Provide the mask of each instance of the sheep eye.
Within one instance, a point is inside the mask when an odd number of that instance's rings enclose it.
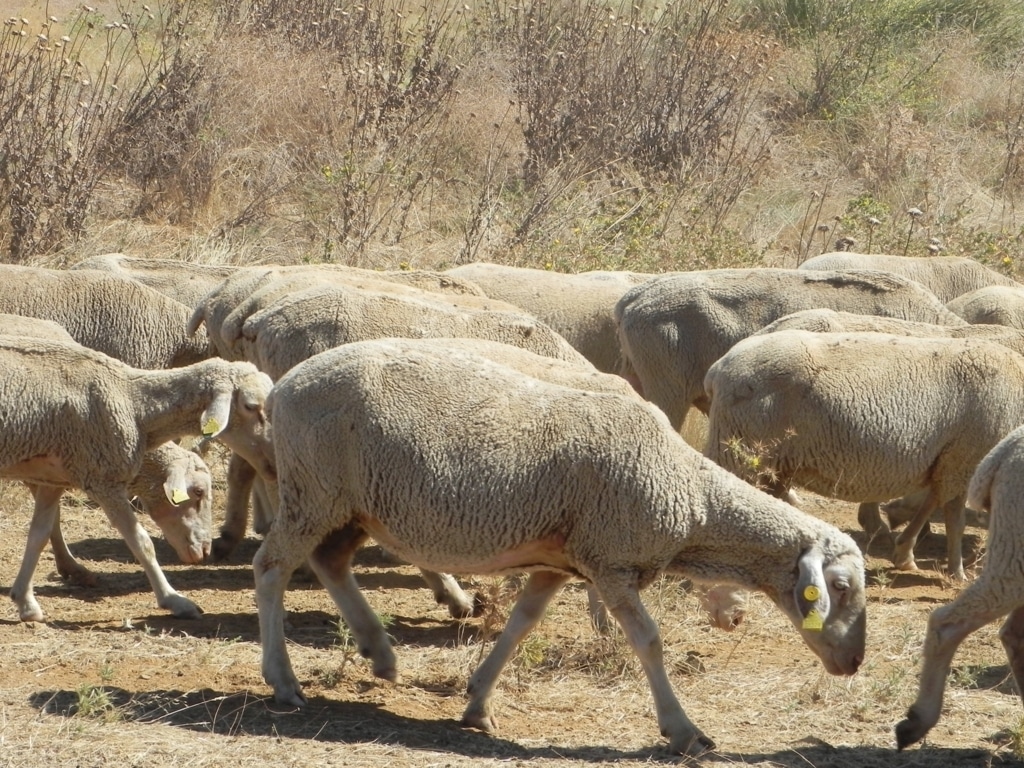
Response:
[[[849,590],[850,586],[848,582],[842,580],[838,580],[833,583],[833,588],[839,591],[844,591]]]

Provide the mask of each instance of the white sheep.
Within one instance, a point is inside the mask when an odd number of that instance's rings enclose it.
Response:
[[[185,326],[191,313],[186,306],[149,287],[115,274],[85,270],[73,271],[0,264],[0,312],[41,318],[58,323],[78,342],[138,368],[165,368],[187,365],[209,357],[209,344],[205,333],[191,335],[186,333]]]
[[[1024,288],[1009,277],[990,269],[972,258],[949,256],[907,256],[880,254],[866,254],[840,251],[821,254],[800,264],[798,269],[835,271],[858,270],[878,270],[890,272],[918,282],[944,302],[986,286],[1013,286]]]
[[[923,489],[929,491],[919,512],[895,541],[895,567],[915,570],[913,549],[917,536],[937,506],[945,507],[948,567],[953,578],[964,579],[960,541],[964,527],[963,499],[974,466],[1006,433],[1024,421],[1024,357],[999,344],[985,339],[914,338],[878,333],[817,333],[790,330],[744,339],[710,367],[704,383],[711,404],[706,455],[746,479],[766,478],[777,493],[797,484],[822,495],[853,501],[882,501]]]
[[[628,393],[590,391],[548,382],[438,340],[388,340],[354,343],[322,353],[298,365],[277,383],[268,402],[278,466],[280,510],[254,559],[264,674],[278,702],[297,707],[307,703],[290,663],[285,643],[283,596],[293,569],[307,560],[333,598],[377,676],[394,681],[398,675],[386,632],[361,594],[350,569],[353,552],[368,536],[420,567],[458,573],[532,572],[500,637],[469,683],[470,700],[462,722],[489,732],[496,727],[490,702],[498,675],[519,642],[540,619],[547,602],[571,576],[594,584],[644,667],[655,703],[658,723],[674,753],[698,754],[715,746],[683,713],[665,671],[658,628],[642,605],[638,592],[665,571],[699,580],[764,590],[788,617],[831,674],[853,674],[863,661],[866,621],[862,555],[847,534],[757,490],[705,460],[684,442],[655,407]]]
[[[160,605],[178,617],[191,618],[202,612],[194,603],[172,589],[156,561],[151,540],[135,516],[128,487],[138,475],[146,449],[189,434],[201,434],[210,439],[216,437],[245,458],[265,476],[273,478],[273,450],[262,406],[273,382],[250,364],[211,359],[182,368],[166,370],[139,370],[80,345],[32,339],[22,336],[0,336],[0,476],[40,486],[81,488],[104,511],[142,565]],[[56,524],[56,504],[37,506],[30,528],[25,556],[10,593],[23,620],[41,620],[44,615],[33,594],[32,577],[41,553]]]
[[[813,309],[797,312],[779,319],[754,334],[759,335],[785,330],[804,330],[819,333],[854,332],[877,332],[916,337],[980,338],[995,341],[1020,354],[1024,354],[1024,330],[997,325],[944,326],[885,317],[863,315],[824,309]],[[925,491],[888,502],[883,506],[891,529],[904,524],[914,517],[924,501]],[[875,534],[886,529],[882,519],[879,504],[872,502],[862,502],[858,510],[858,521],[869,534]],[[985,523],[971,510],[965,510],[967,523],[984,527]],[[948,503],[957,503],[956,498]]]
[[[210,553],[211,541],[212,478],[207,466],[198,455],[171,442],[145,452],[138,475],[128,484],[129,493],[152,517],[184,563],[199,563]],[[61,532],[59,503],[65,489],[60,486],[28,484],[37,508],[52,504],[57,508],[36,513],[56,519],[50,539],[58,574],[73,583],[92,585],[96,579],[70,552]],[[0,314],[0,328],[5,336],[21,336],[54,341],[72,345],[77,344],[62,327],[50,321],[16,315]]]
[[[646,397],[667,412],[673,426],[679,429],[691,405],[706,413],[709,405],[703,389],[704,376],[710,366],[736,343],[783,316],[799,310],[819,307],[947,325],[962,325],[966,322],[949,311],[935,296],[916,283],[888,273],[860,271],[840,272],[818,272],[810,270],[760,268],[711,270],[661,277],[634,287],[623,296],[616,308],[620,345],[624,358],[624,373]]]
[[[990,511],[990,528],[984,565],[978,577],[950,602],[933,610],[929,618],[924,647],[918,694],[907,715],[896,727],[897,746],[901,750],[923,738],[938,721],[942,707],[945,684],[955,652],[966,637],[986,624],[1008,615],[999,633],[1018,691],[1024,691],[1024,541],[1024,427],[1019,427],[1005,436],[979,463],[969,484],[968,503],[973,509]]]
[[[632,287],[653,278],[653,274],[626,272],[597,271],[572,274],[483,262],[476,262],[448,269],[447,273],[470,280],[481,288],[488,296],[508,302],[542,321],[561,335],[599,370],[608,373],[617,373],[621,362],[614,315],[615,303]]]
[[[194,310],[201,300],[229,277],[245,267],[235,265],[189,262],[171,259],[135,257],[120,253],[107,253],[82,260],[71,266],[70,270],[92,270],[110,272],[139,282],[187,306],[190,310]]]
[[[1002,286],[988,286],[960,296],[949,302],[946,307],[969,323],[1002,325],[1024,330],[1024,287]]]

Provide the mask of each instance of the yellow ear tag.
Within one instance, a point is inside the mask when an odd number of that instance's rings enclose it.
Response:
[[[803,595],[806,600],[810,602],[816,602],[820,596],[820,590],[814,585],[808,585],[805,589]]]
[[[176,505],[187,501],[189,497],[187,493],[183,490],[179,488],[175,488],[172,492],[171,497],[172,502]]]
[[[816,609],[812,609],[804,619],[802,625],[803,629],[813,631],[822,631],[823,627],[823,621],[821,616]]]
[[[211,416],[202,427],[202,434],[205,436],[210,436],[220,432],[220,426],[218,421]]]

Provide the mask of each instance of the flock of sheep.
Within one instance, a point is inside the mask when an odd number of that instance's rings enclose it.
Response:
[[[307,565],[329,593],[378,677],[397,679],[395,650],[352,574],[353,554],[369,538],[420,568],[435,597],[460,619],[479,608],[450,574],[530,573],[502,633],[471,679],[464,724],[493,731],[492,694],[502,668],[567,579],[587,581],[595,625],[615,617],[649,681],[661,732],[674,753],[698,755],[715,746],[680,707],[665,670],[658,628],[640,600],[640,590],[667,571],[711,587],[704,600],[714,623],[728,630],[743,619],[743,589],[767,593],[831,674],[854,675],[864,658],[867,619],[863,555],[849,534],[799,510],[795,487],[860,503],[859,521],[873,535],[889,532],[878,505],[900,498],[913,509],[894,545],[895,568],[915,569],[914,542],[935,511],[944,511],[950,577],[965,580],[961,551],[966,505],[990,512],[989,546],[982,574],[929,619],[919,697],[895,731],[900,749],[923,738],[939,717],[945,681],[955,649],[970,632],[1009,613],[1001,635],[1016,681],[1024,686],[1024,532],[1014,513],[1024,482],[1024,310],[1024,287],[970,259],[900,257],[837,253],[813,258],[796,269],[713,270],[656,275],[618,272],[568,274],[480,263],[439,271],[380,272],[331,265],[225,267],[106,254],[63,270],[0,265],[0,477],[26,482],[35,500],[23,561],[10,592],[23,621],[43,620],[31,579],[48,540],[61,576],[88,585],[94,578],[70,553],[60,529],[60,495],[77,487],[104,510],[146,572],[159,606],[184,619],[202,612],[165,578],[132,502],[144,507],[186,564],[229,557],[252,521],[264,538],[253,562],[265,678],[279,702],[301,707],[306,701],[286,650],[283,598],[292,572]],[[231,451],[221,534],[212,537],[210,469],[176,442],[189,435],[223,442]],[[693,407],[709,419],[704,456],[683,440],[679,430]]]

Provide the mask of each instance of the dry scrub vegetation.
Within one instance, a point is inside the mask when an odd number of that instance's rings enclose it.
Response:
[[[740,265],[794,265],[848,237],[871,252],[966,254],[1019,277],[1024,248],[1024,9],[1019,0],[709,0],[671,3],[540,0],[304,2],[30,2],[12,1],[0,46],[0,250],[9,262],[62,265],[109,250],[208,262],[337,262],[384,268],[445,266],[477,258],[570,271],[601,268],[649,271]],[[370,547],[361,558],[360,581],[397,642],[404,683],[373,680],[323,591],[300,583],[288,594],[290,652],[312,702],[304,714],[278,711],[260,677],[249,540],[230,565],[167,568],[170,579],[207,610],[198,622],[179,622],[156,610],[141,570],[98,512],[72,500],[65,517],[71,547],[103,578],[98,589],[69,588],[41,563],[38,592],[49,622],[22,626],[11,609],[0,622],[0,765],[18,766],[500,765],[645,764],[666,761],[643,676],[620,636],[597,637],[587,623],[582,589],[566,589],[503,677],[497,704],[501,733],[493,738],[457,728],[466,680],[508,607],[500,581],[479,578],[472,585],[496,599],[493,614],[461,625],[433,604],[413,569],[387,563]],[[944,716],[924,747],[896,754],[891,730],[915,695],[918,654],[928,611],[955,593],[941,572],[942,528],[923,543],[920,574],[893,574],[888,542],[864,542],[852,506],[811,498],[808,509],[856,535],[870,553],[869,658],[854,679],[829,678],[767,599],[755,598],[746,624],[732,635],[709,630],[693,598],[669,580],[644,593],[663,630],[673,681],[688,712],[722,747],[708,762],[764,766],[979,766],[1016,764],[1024,749],[1022,709],[993,627],[972,636],[957,655]],[[31,499],[16,483],[0,492],[0,585],[12,583],[23,546]],[[966,542],[975,559],[983,549],[983,532],[971,530]],[[169,547],[159,545],[161,563],[175,562]]]

